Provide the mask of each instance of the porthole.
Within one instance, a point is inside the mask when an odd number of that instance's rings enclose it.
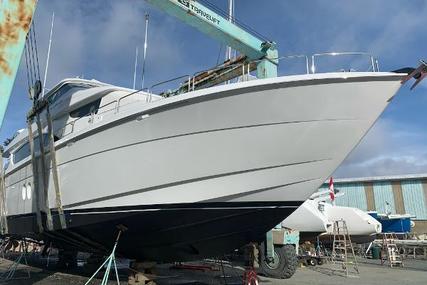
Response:
[[[25,200],[26,200],[26,185],[24,184],[22,188],[22,199]]]
[[[32,190],[31,183],[28,183],[26,187],[26,193],[27,199],[28,199],[30,200],[32,196]]]

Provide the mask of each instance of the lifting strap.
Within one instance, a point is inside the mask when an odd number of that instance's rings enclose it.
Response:
[[[4,174],[5,170],[3,166],[3,153],[0,148],[0,216],[1,214],[0,221],[1,227],[0,231],[2,235],[8,234],[7,214],[6,209],[6,192],[5,185],[6,185],[4,180],[5,176]]]
[[[44,198],[44,210],[46,214],[46,219],[47,219],[46,223],[48,231],[49,230],[53,230],[53,225],[51,212],[49,202],[49,193],[48,188],[49,176],[46,167],[45,151],[44,146],[43,137],[42,126],[40,118],[40,113],[36,113],[37,132],[38,130],[39,143],[40,154],[41,166],[42,182],[42,186]]]
[[[27,123],[28,133],[28,137],[29,143],[32,162],[33,183],[36,202],[36,217],[38,229],[39,233],[43,232],[43,227],[41,213],[41,206],[40,187],[38,179],[40,177],[36,174],[38,174],[37,159],[35,153],[34,144],[34,140],[32,128],[32,120],[28,118]]]
[[[49,108],[49,105],[47,105],[46,110],[46,115],[48,130],[48,135],[50,151],[50,155],[52,175],[54,188],[55,190],[56,204],[59,216],[60,224],[62,229],[66,229],[66,223],[63,210],[62,203],[60,188],[59,183],[59,174],[57,166],[56,153],[54,142],[54,136],[53,132],[52,121]]]

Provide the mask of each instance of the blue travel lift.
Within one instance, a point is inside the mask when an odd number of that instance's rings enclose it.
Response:
[[[2,0],[0,7],[0,25],[1,29],[0,38],[0,130],[12,90],[23,51],[24,49],[26,37],[29,31],[36,4],[36,0],[23,0],[19,1],[13,0]]]
[[[298,264],[299,238],[299,231],[289,229],[282,227],[280,223],[273,229],[268,232],[267,231],[265,243],[260,245],[259,264],[259,271],[265,275],[270,277],[282,279],[290,278],[295,272]]]

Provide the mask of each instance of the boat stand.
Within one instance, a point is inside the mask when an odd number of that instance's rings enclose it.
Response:
[[[111,269],[114,268],[117,284],[120,285],[120,282],[117,267],[115,255],[116,248],[121,235],[124,230],[125,232],[126,228],[122,226],[119,229],[118,235],[117,235],[113,249],[111,253],[107,258],[91,277],[89,279],[84,285],[88,285],[96,276],[103,268],[105,265],[106,269],[101,283],[101,285],[107,285],[108,282]]]
[[[0,281],[5,282],[13,280],[24,279],[30,279],[31,275],[30,271],[27,267],[26,269],[26,276],[16,277],[15,278],[15,274],[17,270],[19,265],[22,264],[28,266],[27,257],[27,245],[25,240],[21,240],[19,245],[20,253],[19,255],[13,262],[9,267],[0,277]]]
[[[246,249],[245,254],[246,256],[247,266],[245,266],[245,270],[243,274],[242,280],[242,284],[245,285],[258,285],[259,283],[258,277],[256,272],[256,268],[259,268],[259,255],[260,253],[257,245],[253,243],[251,243]],[[272,242],[272,235],[271,237],[271,244]]]
[[[247,268],[244,273],[243,278],[243,285],[258,285],[258,277],[256,272],[254,268]]]

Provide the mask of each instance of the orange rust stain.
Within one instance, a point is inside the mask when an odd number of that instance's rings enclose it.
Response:
[[[0,25],[0,69],[5,75],[12,76],[12,71],[7,57],[6,59],[6,51],[7,47],[15,45],[18,42],[20,33],[28,34],[27,33],[30,26],[33,13],[33,9],[37,0],[10,0],[10,6],[14,5],[16,9],[11,9],[4,17],[4,21]]]

